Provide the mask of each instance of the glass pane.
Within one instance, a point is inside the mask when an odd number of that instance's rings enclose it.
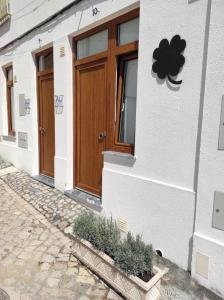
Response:
[[[40,56],[39,59],[38,64],[38,68],[39,72],[50,69],[53,69],[53,52],[50,52],[50,53],[44,56]]]
[[[8,81],[12,81],[13,79],[13,69],[11,68],[7,70],[7,79]]]
[[[102,52],[107,50],[108,46],[108,30],[104,30],[91,36],[84,39],[78,41],[77,46],[77,58],[79,59],[92,55]]]
[[[127,44],[131,42],[138,41],[139,37],[139,18],[136,18],[132,20],[121,24],[119,26],[119,30],[118,45],[122,45]]]
[[[13,87],[10,87],[10,91],[11,105],[11,114],[12,126],[12,130],[15,131],[15,113],[14,98],[14,91]]]
[[[135,60],[130,60],[125,63],[123,76],[123,82],[122,93],[120,118],[119,133],[119,142],[122,143],[134,144],[135,140],[135,131],[136,109],[137,86],[137,77],[138,59],[133,59]]]

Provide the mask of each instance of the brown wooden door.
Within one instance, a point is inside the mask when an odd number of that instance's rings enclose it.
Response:
[[[77,67],[76,72],[76,78],[77,82],[76,87],[77,88],[76,107],[76,172],[75,176],[76,180],[76,187],[80,188],[94,194],[99,195],[101,194],[102,179],[103,157],[102,151],[104,151],[106,146],[106,60],[100,61]]]
[[[53,73],[47,73],[49,74],[39,76],[39,130],[40,152],[40,173],[47,176],[54,177],[54,166],[55,144],[55,131],[54,108],[54,84]]]

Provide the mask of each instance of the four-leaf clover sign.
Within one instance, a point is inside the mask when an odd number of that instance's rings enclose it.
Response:
[[[176,76],[185,62],[185,57],[181,54],[184,50],[186,46],[186,41],[182,39],[181,39],[179,35],[175,35],[172,39],[170,43],[167,39],[163,39],[160,43],[159,46],[160,47],[155,49],[153,53],[153,57],[155,60],[152,67],[153,72],[157,73],[157,74],[160,79],[164,79],[167,77],[170,82],[177,85],[182,83],[182,80],[178,81],[176,81],[170,77]]]

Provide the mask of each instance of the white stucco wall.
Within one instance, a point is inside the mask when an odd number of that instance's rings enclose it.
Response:
[[[154,247],[162,250],[165,256],[186,269],[190,268],[192,239],[194,219],[195,197],[195,167],[199,109],[205,32],[207,1],[188,1],[170,0],[166,1],[160,0],[155,1],[141,0],[140,23],[138,86],[135,154],[136,160],[133,166],[123,166],[106,161],[104,166],[103,187],[103,205],[106,212],[127,221],[129,229],[138,232],[143,233],[143,237],[148,241],[152,241]],[[153,51],[164,37],[170,39],[178,33],[187,43],[185,53],[186,61],[183,70],[178,77],[184,81],[179,88],[170,87],[167,82],[159,82],[151,72]]]
[[[200,159],[197,204],[196,221],[194,243],[194,257],[192,265],[193,275],[202,283],[216,292],[224,295],[224,287],[223,283],[224,273],[224,231],[216,229],[212,227],[212,221],[214,194],[215,191],[219,191],[224,192],[224,151],[218,151],[219,128],[220,120],[222,95],[224,95],[224,54],[222,50],[224,47],[224,18],[223,20],[224,2],[221,0],[211,1],[211,12],[209,36],[207,66],[204,105]],[[195,258],[197,251],[209,257],[209,262],[208,279],[204,278],[199,275],[195,267]]]

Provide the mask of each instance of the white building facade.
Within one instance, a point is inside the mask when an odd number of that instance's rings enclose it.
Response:
[[[0,155],[33,176],[42,175],[54,178],[55,187],[63,192],[76,189],[101,197],[103,211],[108,215],[112,215],[125,229],[140,234],[166,257],[186,270],[191,270],[192,276],[202,284],[220,295],[224,296],[224,168],[223,135],[224,93],[224,0],[91,0],[73,1],[9,0],[1,3],[7,6],[1,17],[0,36]],[[163,39],[170,40],[177,35],[187,42],[182,54],[185,58],[185,63],[174,81],[183,81],[178,86],[167,79],[160,79],[152,70],[154,51]]]

